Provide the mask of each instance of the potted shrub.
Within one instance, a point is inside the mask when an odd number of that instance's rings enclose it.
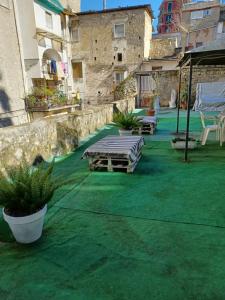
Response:
[[[149,105],[149,109],[147,111],[147,115],[150,116],[154,116],[155,115],[154,102],[154,98],[153,98],[151,99],[150,100]]]
[[[180,101],[180,107],[181,109],[185,109],[186,111],[187,107],[187,105],[188,91],[186,86],[185,88],[181,90]]]
[[[114,123],[119,127],[119,131],[120,135],[131,135],[133,131],[133,127],[134,128],[139,126],[139,122],[137,118],[131,113],[115,113],[113,119]]]
[[[47,203],[51,200],[54,193],[58,186],[52,178],[53,164],[46,168],[41,164],[36,168],[32,170],[26,162],[24,162],[17,168],[7,170],[6,173],[0,181],[0,205],[3,206],[3,215],[4,219],[8,224],[17,242],[22,243],[31,243],[37,240],[41,237],[45,215],[47,211]]]
[[[176,137],[178,138],[174,138],[171,142],[172,148],[175,149],[185,149],[186,143],[186,138],[184,137]],[[195,149],[197,147],[197,143],[196,139],[195,139],[191,137],[189,137],[188,142],[188,149]]]

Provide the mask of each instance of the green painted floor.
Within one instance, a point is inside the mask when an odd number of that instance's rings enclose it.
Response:
[[[107,134],[117,134],[117,129],[110,125],[94,135],[73,153],[56,163],[55,176],[62,175],[71,182],[56,192],[49,209],[42,239],[35,244],[28,246],[19,245],[14,242],[4,222],[0,220],[0,300],[41,300],[45,299],[68,300],[140,300],[156,299],[161,300],[220,300],[225,299],[225,146],[221,148],[212,136],[206,146],[198,148],[190,153],[191,163],[183,163],[183,152],[172,150],[170,146],[171,133],[176,130],[175,112],[163,111],[159,116],[158,130],[154,136],[145,136],[146,145],[143,150],[143,156],[134,174],[95,172],[89,172],[87,162],[80,159],[85,148]],[[192,113],[191,129],[198,138],[201,128],[198,114]],[[181,129],[185,129],[185,113],[181,112]]]

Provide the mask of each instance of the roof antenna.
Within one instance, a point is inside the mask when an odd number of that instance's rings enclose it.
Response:
[[[106,0],[103,0],[103,10],[106,10]]]

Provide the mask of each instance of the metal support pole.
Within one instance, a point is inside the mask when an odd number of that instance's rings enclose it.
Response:
[[[181,94],[180,96],[181,92],[181,77],[182,75],[181,68],[180,66],[179,75],[179,82],[178,95],[177,110],[177,128],[176,132],[178,135],[179,131],[179,126],[180,110],[180,98]]]
[[[190,118],[191,101],[192,89],[192,72],[193,68],[192,63],[192,58],[190,55],[190,59],[189,76],[189,85],[188,96],[187,113],[187,117],[186,134],[185,152],[185,162],[189,161],[188,160],[188,144],[189,136]]]
[[[139,100],[138,98],[139,105],[139,109],[141,106],[141,81],[142,77],[140,74],[139,79]]]

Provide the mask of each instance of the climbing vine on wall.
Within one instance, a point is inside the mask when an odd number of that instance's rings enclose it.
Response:
[[[126,98],[137,94],[137,88],[136,79],[133,77],[135,76],[130,75],[117,86],[115,90],[115,100],[125,99]]]

